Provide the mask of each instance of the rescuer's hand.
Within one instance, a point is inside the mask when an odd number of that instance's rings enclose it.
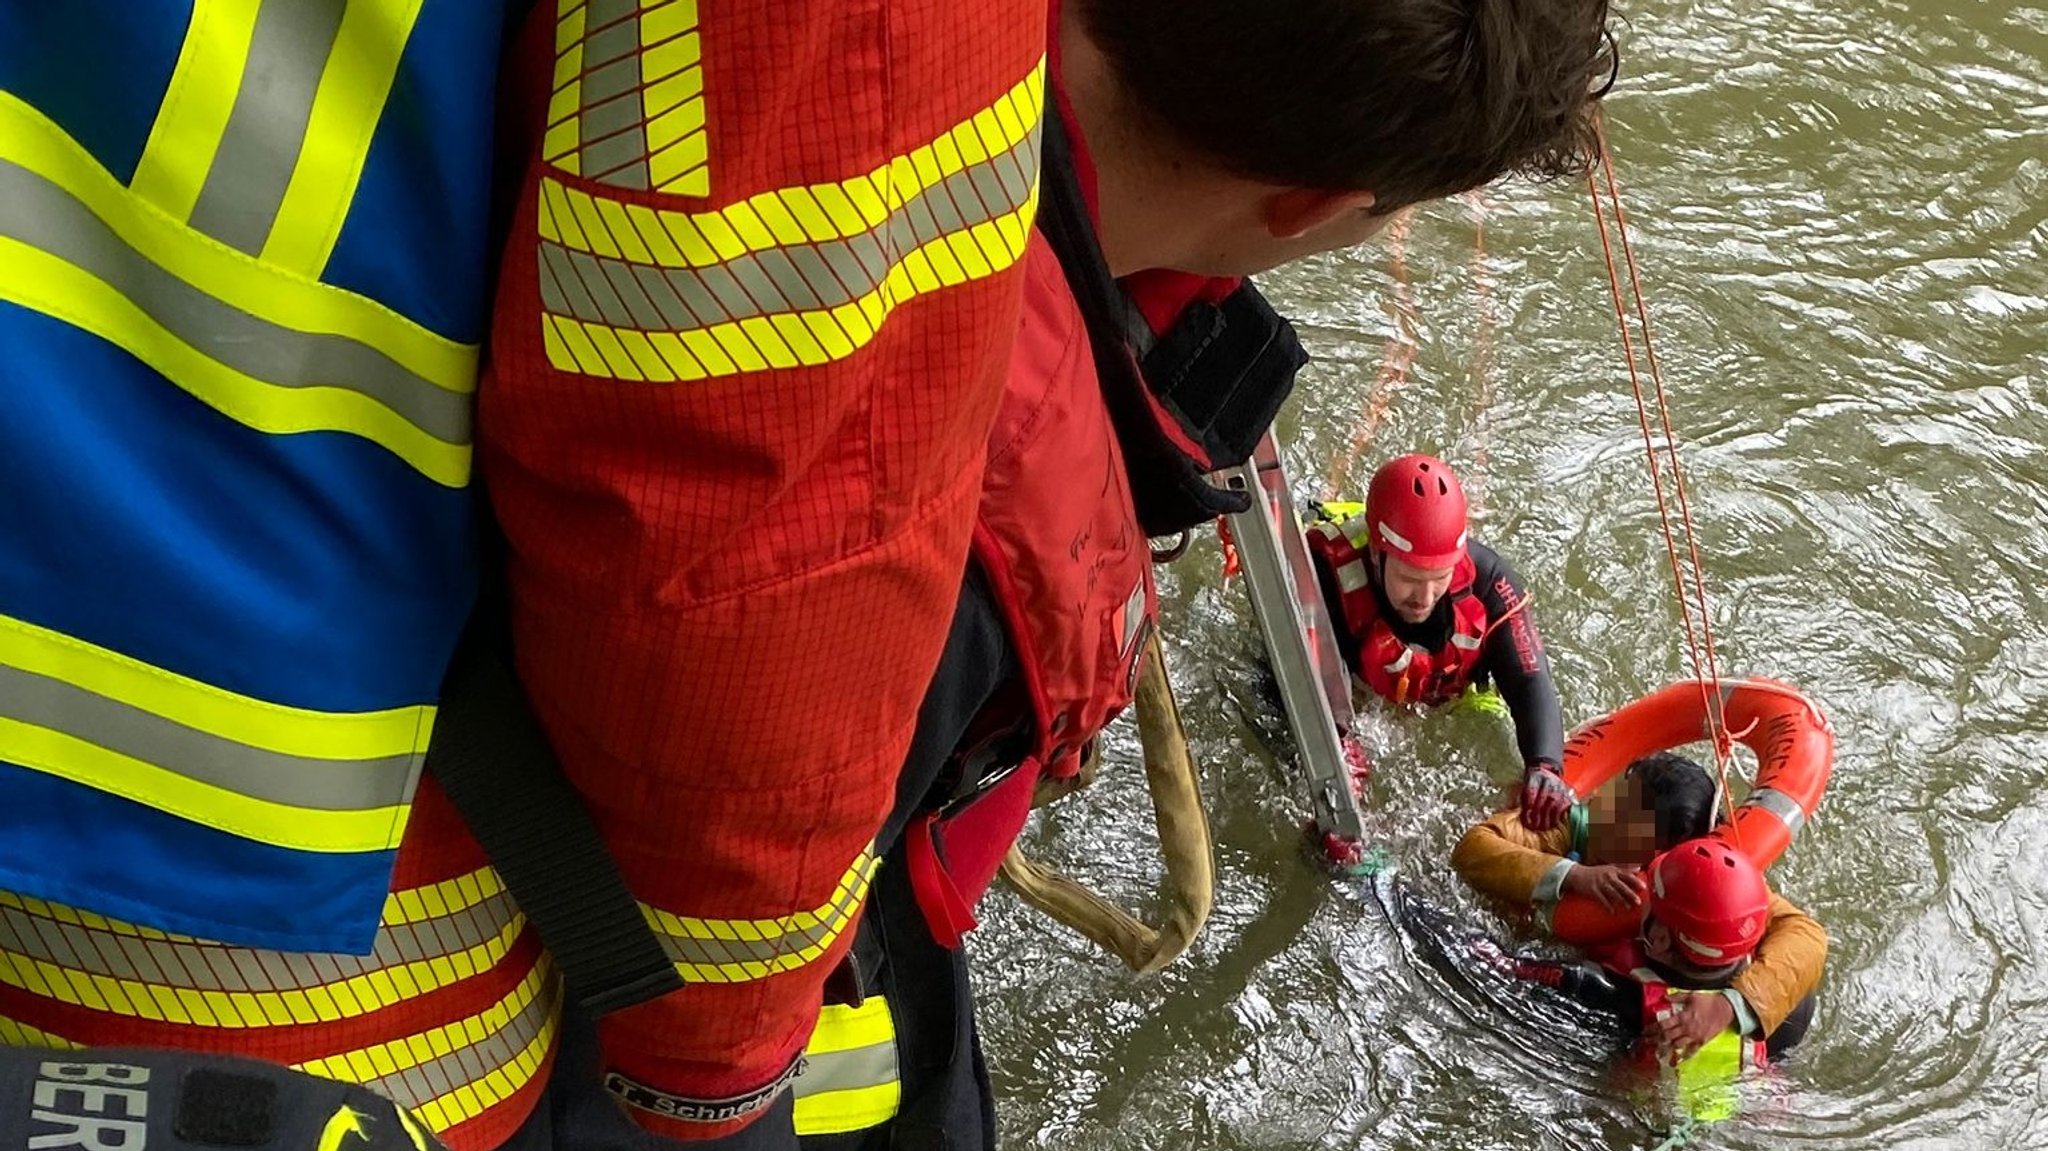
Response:
[[[1651,1021],[1646,1029],[1647,1033],[1667,1048],[1673,1066],[1695,1053],[1707,1042],[1735,1024],[1734,1006],[1725,995],[1710,992],[1674,996],[1674,1005]]]
[[[1580,865],[1573,866],[1564,876],[1561,886],[1563,893],[1588,897],[1597,900],[1609,912],[1618,912],[1642,906],[1647,893],[1646,885],[1638,868],[1609,865]]]
[[[1538,832],[1550,830],[1562,822],[1576,798],[1555,767],[1547,761],[1538,761],[1527,768],[1524,775],[1521,803],[1521,821],[1526,828]]]

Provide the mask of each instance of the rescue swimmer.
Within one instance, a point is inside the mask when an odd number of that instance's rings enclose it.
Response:
[[[1594,901],[1630,926],[1627,932],[1581,942],[1596,971],[1541,963],[1523,964],[1523,976],[1572,990],[1635,1021],[1644,1039],[1681,1064],[1718,1039],[1739,1044],[1745,1064],[1761,1064],[1782,1055],[1803,1037],[1810,1024],[1827,951],[1826,933],[1810,916],[1768,887],[1755,861],[1712,834],[1717,825],[1715,782],[1701,764],[1677,754],[1661,752],[1633,761],[1619,779],[1574,809],[1566,824],[1538,833],[1512,809],[1497,812],[1468,830],[1452,853],[1452,866],[1470,886],[1548,929],[1560,900],[1575,897]]]
[[[1394,704],[1436,708],[1469,689],[1493,686],[1508,707],[1524,767],[1520,809],[1527,826],[1540,832],[1557,827],[1576,798],[1563,781],[1563,726],[1558,695],[1522,578],[1498,553],[1468,536],[1468,503],[1459,477],[1446,462],[1426,454],[1407,454],[1386,462],[1373,475],[1364,504],[1314,504],[1306,537],[1344,658],[1360,684]]]

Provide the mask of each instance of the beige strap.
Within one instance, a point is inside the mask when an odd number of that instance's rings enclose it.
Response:
[[[1034,863],[1013,844],[1002,863],[1002,875],[1026,902],[1116,954],[1134,972],[1160,970],[1183,952],[1205,921],[1214,901],[1214,873],[1211,839],[1193,763],[1155,630],[1143,650],[1135,700],[1136,716],[1166,875],[1162,890],[1167,906],[1164,923],[1154,928],[1057,870]],[[1042,805],[1072,793],[1092,780],[1094,762],[1091,754],[1074,784],[1041,789],[1035,802]]]

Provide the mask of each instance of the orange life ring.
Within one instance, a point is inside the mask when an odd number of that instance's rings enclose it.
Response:
[[[1834,730],[1816,704],[1790,685],[1763,677],[1721,682],[1719,704],[1726,731],[1756,754],[1759,766],[1754,785],[1729,822],[1712,834],[1747,855],[1762,871],[1776,860],[1817,808],[1832,770]],[[1640,757],[1712,737],[1704,697],[1698,682],[1681,680],[1578,728],[1565,743],[1564,778],[1578,796],[1590,796]],[[1564,942],[1589,946],[1632,936],[1640,925],[1640,910],[1611,912],[1589,897],[1570,895],[1561,898],[1549,916],[1549,932]]]

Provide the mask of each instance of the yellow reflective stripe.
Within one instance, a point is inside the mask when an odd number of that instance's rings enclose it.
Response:
[[[57,679],[220,738],[274,752],[316,759],[365,760],[425,752],[435,711],[433,706],[416,706],[361,713],[322,712],[273,703],[228,691],[28,622],[0,615],[0,664]]]
[[[424,383],[463,397],[474,391],[478,348],[442,338],[374,301],[262,263],[193,232],[125,189],[54,123],[10,93],[0,92],[0,159],[16,163],[72,196],[136,253],[200,292],[249,316],[297,334],[332,336],[366,345]],[[337,386],[286,387],[249,377],[185,342],[103,280],[12,239],[0,251],[0,297],[54,315],[120,346],[220,412],[265,432],[342,431],[376,441],[434,481],[453,487],[467,483],[470,445],[441,440],[364,393]]]
[[[544,952],[537,954],[516,986],[502,998],[476,1014],[392,1040],[307,1060],[294,1066],[310,1074],[364,1085],[410,1110],[434,1130],[443,1131],[480,1114],[531,1085],[553,1045],[558,1029],[561,987]],[[236,1026],[237,1012],[246,1015],[259,999],[281,998],[150,987],[139,983],[93,978],[46,963],[25,965],[21,957],[0,949],[0,980],[71,1003],[110,1004],[127,1014],[174,1022]],[[349,1003],[358,1015],[388,1004],[349,1001],[346,989],[338,985],[299,995],[298,1010],[261,1017],[252,1026],[284,1026],[329,1020],[314,1008]],[[84,1045],[0,1014],[0,1044],[73,1050]],[[334,963],[346,958],[264,953],[269,962]],[[77,922],[83,914],[37,903],[66,922]],[[434,987],[409,984],[414,996]],[[277,1011],[276,1003],[266,1002],[263,1010]],[[260,1037],[250,1037],[244,1045],[261,1043]],[[493,969],[478,965],[475,975]],[[7,897],[13,904],[35,903]]]
[[[351,0],[345,11],[317,89],[298,160],[261,255],[262,260],[314,277],[323,269],[338,238],[406,44],[424,0]]]
[[[16,1047],[46,1048],[64,1050],[78,1049],[85,1045],[40,1030],[27,1024],[0,1014],[0,1045]]]
[[[494,868],[488,866],[471,873],[435,884],[393,891],[387,897],[380,920],[382,927],[386,928],[449,916],[468,910],[497,896],[504,890],[502,879]]]
[[[871,994],[858,1005],[826,1004],[821,1011],[818,1022],[805,1048],[806,1054],[825,1054],[891,1042],[895,1039],[892,1015],[885,997]]]
[[[544,954],[513,992],[476,1015],[405,1037],[298,1064],[299,1071],[366,1086],[412,1112],[431,1129],[439,1133],[478,1115],[517,1093],[533,1080],[554,1041],[558,1026],[560,986]]]
[[[634,381],[675,382],[777,368],[822,364],[850,356],[870,343],[896,308],[915,297],[1000,272],[1012,266],[1024,250],[1038,201],[1035,190],[1022,207],[972,231],[970,250],[983,257],[972,272],[933,259],[935,252],[958,253],[963,234],[931,241],[890,266],[885,283],[848,304],[720,323],[680,333],[686,341],[699,336],[714,340],[711,356],[691,356],[671,344],[652,362],[625,354],[625,341],[674,334],[640,331],[561,315],[549,316],[561,338],[544,340],[552,365],[560,370]],[[577,354],[579,348],[595,349],[595,353]]]
[[[188,218],[203,186],[235,102],[246,62],[261,0],[196,0],[188,29],[172,77],[130,184],[135,193],[179,222]]]
[[[816,1028],[805,1048],[806,1067],[793,1084],[795,1129],[799,1135],[837,1134],[877,1125],[894,1117],[901,1106],[901,1084],[897,1069],[893,1020],[886,998],[872,995],[856,1006],[829,1003],[822,1008]]]
[[[700,196],[710,191],[697,0],[560,0],[557,10],[553,85],[542,143],[542,161],[560,170],[614,186]]]
[[[419,958],[379,963],[375,958],[271,952],[223,946],[120,924],[104,938],[68,936],[41,931],[0,936],[0,983],[73,1006],[158,1022],[235,1029],[332,1022],[392,1006],[498,968],[519,938],[526,921],[506,903],[504,923],[477,944]],[[84,926],[85,914],[24,897],[0,893],[0,904],[55,924]],[[305,980],[302,986],[263,991],[257,984],[233,982],[230,973],[251,970]],[[379,953],[396,950],[380,928]],[[219,958],[219,964],[191,956],[197,951]]]
[[[402,838],[409,807],[401,805],[346,811],[319,811],[252,797],[188,777],[52,729],[0,717],[0,759],[134,801],[201,824],[271,845],[305,851],[348,853],[394,849]]]
[[[655,262],[680,267],[719,265],[746,253],[763,251],[803,239],[818,243],[865,235],[888,219],[890,212],[958,174],[1015,148],[1035,132],[1043,113],[1043,60],[992,105],[936,137],[932,142],[881,165],[869,173],[842,181],[763,192],[721,210],[698,212],[655,210],[629,204],[625,211],[643,231],[664,231],[676,239],[676,248],[655,254]],[[585,191],[545,180],[548,196],[541,205],[543,236],[574,250],[613,257],[619,253],[606,234],[593,238],[573,221],[598,219],[597,198]],[[772,219],[802,228],[803,236],[781,239],[761,222]],[[553,230],[566,212],[574,215],[557,232]],[[1007,109],[1001,118],[993,114],[995,106]],[[706,246],[698,237],[708,237],[717,248]]]
[[[542,145],[542,160],[570,174],[580,174],[579,125],[582,61],[582,40],[586,11],[583,0],[562,0],[555,28],[556,61],[553,76],[553,89],[547,112]]]
[[[696,0],[642,0],[640,62],[648,181],[655,189],[672,194],[703,196],[709,193],[708,147]]]
[[[83,270],[21,242],[0,237],[0,298],[54,317],[118,346],[218,411],[258,431],[277,434],[346,429],[385,446],[436,481],[455,488],[466,482],[470,463],[470,447],[439,440],[371,398],[353,390],[327,386],[288,387],[271,384],[230,368],[183,341],[116,289]]]
[[[871,844],[860,853],[842,875],[832,896],[818,907],[773,918],[751,919],[719,919],[683,916],[643,903],[641,910],[685,982],[742,983],[802,967],[820,958],[855,920],[861,908],[879,860]]]

